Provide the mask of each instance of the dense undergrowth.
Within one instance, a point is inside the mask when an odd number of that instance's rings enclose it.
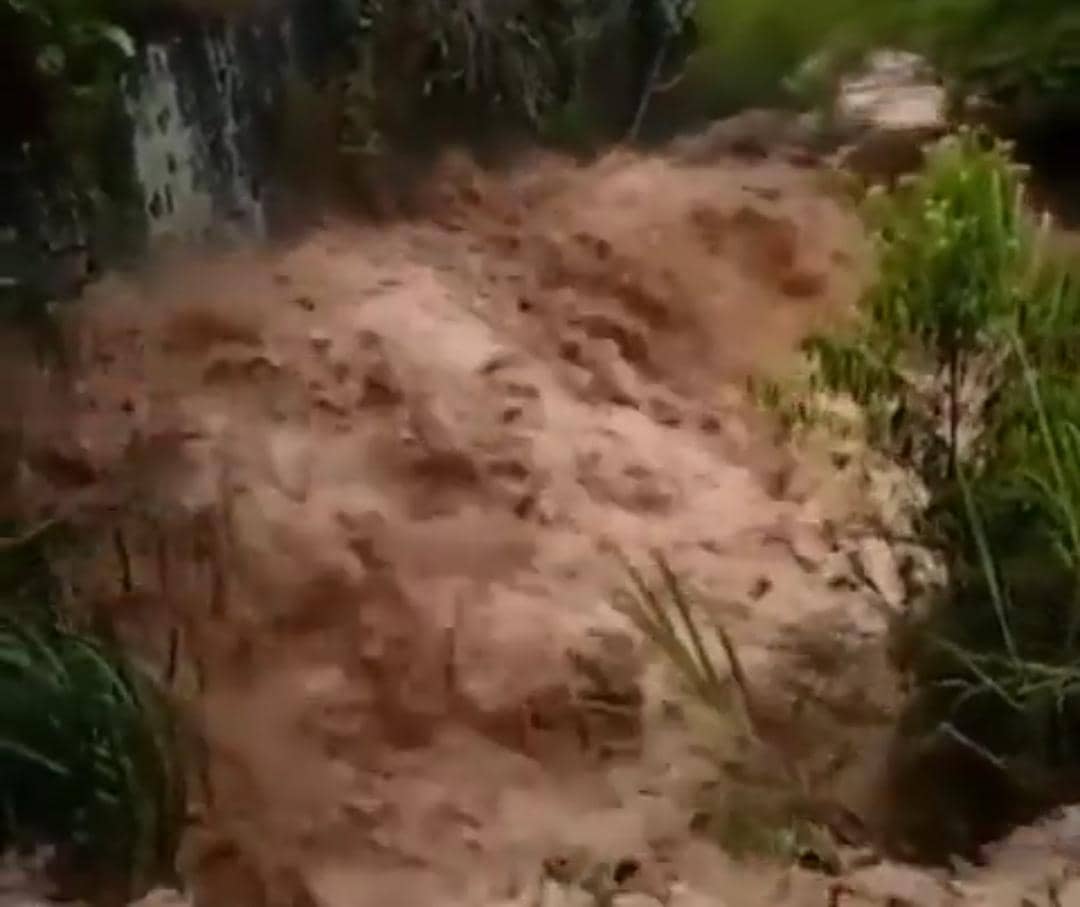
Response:
[[[891,194],[875,194],[867,204],[881,271],[856,323],[845,334],[814,338],[809,344],[815,390],[850,396],[865,410],[871,442],[916,472],[932,496],[922,527],[923,541],[947,554],[950,582],[923,617],[921,643],[911,665],[914,692],[901,733],[922,741],[922,756],[904,767],[907,778],[934,773],[933,760],[962,751],[969,777],[975,764],[983,785],[963,804],[954,799],[946,808],[968,811],[958,837],[991,837],[1024,812],[1077,795],[1080,746],[1080,382],[1076,327],[1080,322],[1080,286],[1053,246],[1049,227],[1024,202],[1024,172],[1011,161],[1009,147],[967,130],[933,148],[924,171]]]

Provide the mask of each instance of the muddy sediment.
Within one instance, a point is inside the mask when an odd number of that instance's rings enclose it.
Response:
[[[850,557],[877,506],[859,471],[787,446],[745,393],[745,378],[782,367],[808,332],[846,315],[866,280],[864,239],[856,218],[811,169],[764,160],[703,167],[618,152],[584,168],[546,157],[494,178],[458,158],[447,160],[424,197],[425,216],[389,225],[330,224],[289,248],[167,263],[142,277],[102,280],[70,326],[78,350],[74,391],[37,388],[20,493],[42,510],[78,498],[88,519],[111,526],[108,543],[67,565],[82,600],[108,612],[137,653],[169,677],[205,741],[204,790],[183,865],[204,903],[354,905],[535,903],[537,885],[670,902],[826,904],[833,882],[818,873],[777,888],[781,873],[736,863],[722,852],[732,802],[766,804],[777,783],[777,754],[738,721],[701,714],[609,600],[622,577],[612,552],[661,549],[699,592],[703,615],[728,629],[760,694],[786,710],[806,745],[799,753],[823,800],[873,826],[876,782],[899,699],[880,602],[851,576]],[[604,866],[624,868],[610,883],[597,882]]]

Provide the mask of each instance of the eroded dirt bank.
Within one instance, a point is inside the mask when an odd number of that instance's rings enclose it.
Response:
[[[770,826],[782,755],[798,759],[835,815],[860,817],[851,844],[872,844],[881,760],[898,699],[885,651],[882,600],[900,596],[894,574],[858,577],[892,561],[875,555],[874,529],[897,505],[857,458],[792,453],[744,395],[745,376],[785,361],[805,332],[848,309],[865,279],[863,240],[857,219],[826,193],[820,173],[777,161],[696,166],[618,153],[584,169],[540,158],[507,177],[484,177],[460,158],[447,161],[426,202],[431,216],[387,227],[330,224],[293,248],[168,265],[140,280],[107,280],[97,286],[77,322],[79,384],[61,400],[38,380],[20,387],[32,440],[21,472],[24,500],[76,509],[118,531],[70,567],[76,595],[110,611],[128,637],[182,694],[206,741],[208,787],[184,859],[201,903],[234,907],[547,904],[713,904],[881,902],[894,895],[922,905],[961,896],[929,874],[879,866],[849,874],[844,895],[827,875],[732,861],[720,848]],[[780,743],[748,733],[734,704],[730,722],[699,713],[609,600],[622,578],[614,550],[637,557],[656,546],[700,589],[703,611],[730,630],[758,692],[782,711],[790,731]]]

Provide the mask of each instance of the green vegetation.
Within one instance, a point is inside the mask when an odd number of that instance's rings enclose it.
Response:
[[[992,370],[1006,347],[1007,329],[1044,300],[1041,269],[1037,261],[1037,234],[1028,228],[1019,171],[1010,161],[1007,146],[987,142],[978,133],[962,132],[931,150],[924,172],[891,194],[875,192],[867,203],[867,220],[877,244],[880,278],[866,300],[865,315],[848,336],[814,338],[808,347],[818,366],[817,386],[847,392],[871,413],[875,440],[914,464],[933,488],[954,475],[964,423],[984,419],[985,413],[971,413],[971,393],[995,399],[994,388],[984,386],[987,381],[1001,384],[1006,372]],[[973,379],[985,384],[972,388]]]
[[[1066,114],[1075,117],[1080,110],[1076,88],[1080,87],[1080,10],[1073,3],[1056,0],[1039,0],[1023,4],[992,0],[951,0],[947,3],[925,1],[913,4],[906,29],[920,48],[925,49],[954,82],[961,94],[976,93],[1013,109],[1019,115],[1043,117]]]
[[[782,0],[697,0],[696,17],[701,38],[698,52],[689,65],[693,88],[710,114],[750,105],[822,100],[836,78],[868,48],[886,43],[923,53],[939,68],[958,101],[975,94],[1004,108],[1009,123],[1065,116],[1075,118],[1080,111],[1080,9],[1066,0],[1040,0],[1022,5],[1002,0],[823,0],[810,6],[793,5]],[[808,69],[803,65],[813,58],[816,64]]]
[[[10,845],[58,845],[65,872],[134,892],[171,869],[180,812],[164,706],[117,653],[90,637],[57,624],[5,616],[0,621],[0,685],[2,693],[0,752],[0,800],[5,808],[0,840]]]
[[[1071,795],[1080,748],[1080,376],[1075,339],[1080,316],[1080,294],[1074,277],[1051,248],[1049,233],[1023,202],[1023,172],[1010,161],[1009,148],[975,132],[962,132],[931,150],[925,170],[891,194],[876,194],[868,201],[868,216],[878,243],[880,273],[857,322],[846,335],[815,338],[809,345],[816,389],[851,395],[870,415],[871,441],[918,472],[933,496],[923,529],[927,543],[948,552],[949,585],[927,618],[923,644],[914,661],[914,695],[903,732],[927,737],[927,759],[942,741],[958,742],[990,768],[1017,801],[1001,807],[1022,809]]]
[[[1080,12],[1064,0],[1044,0],[1019,6],[998,0],[824,0],[805,8],[778,0],[514,0],[508,3],[422,0],[342,0],[352,19],[352,50],[344,96],[343,144],[349,154],[373,154],[385,141],[422,140],[417,131],[436,125],[491,129],[492,122],[559,141],[579,142],[634,133],[653,93],[677,80],[682,115],[711,117],[750,105],[824,101],[838,76],[868,48],[886,41],[925,53],[943,70],[959,97],[977,93],[1007,106],[1042,115],[1076,113],[1080,70]],[[2,45],[21,72],[18,84],[33,82],[37,100],[48,99],[48,133],[65,141],[71,150],[86,154],[115,95],[116,77],[135,49],[128,30],[148,16],[147,8],[227,12],[248,7],[246,0],[158,0],[150,5],[124,0],[0,0],[0,20],[8,34]],[[620,109],[618,122],[613,121],[608,106]]]
[[[178,751],[170,708],[154,684],[133,667],[113,644],[76,625],[51,605],[57,592],[39,536],[21,545],[6,543],[0,554],[0,801],[0,850],[51,845],[58,851],[55,870],[87,890],[126,898],[171,872],[184,806],[183,774],[175,759]]]

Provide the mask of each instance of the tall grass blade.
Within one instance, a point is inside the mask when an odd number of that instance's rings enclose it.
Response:
[[[984,525],[979,513],[970,485],[965,476],[963,469],[959,469],[957,475],[970,528],[976,545],[981,568],[990,593],[991,602],[998,624],[1002,639],[1011,658],[1015,661],[1019,660],[1018,650],[1011,630],[1007,612],[1008,604],[1004,591],[1000,584],[997,567],[987,541]]]
[[[700,670],[711,687],[717,690],[721,688],[721,682],[710,657],[706,649],[681,583],[667,561],[660,552],[654,552],[654,558],[670,598],[681,618],[694,650]]]

